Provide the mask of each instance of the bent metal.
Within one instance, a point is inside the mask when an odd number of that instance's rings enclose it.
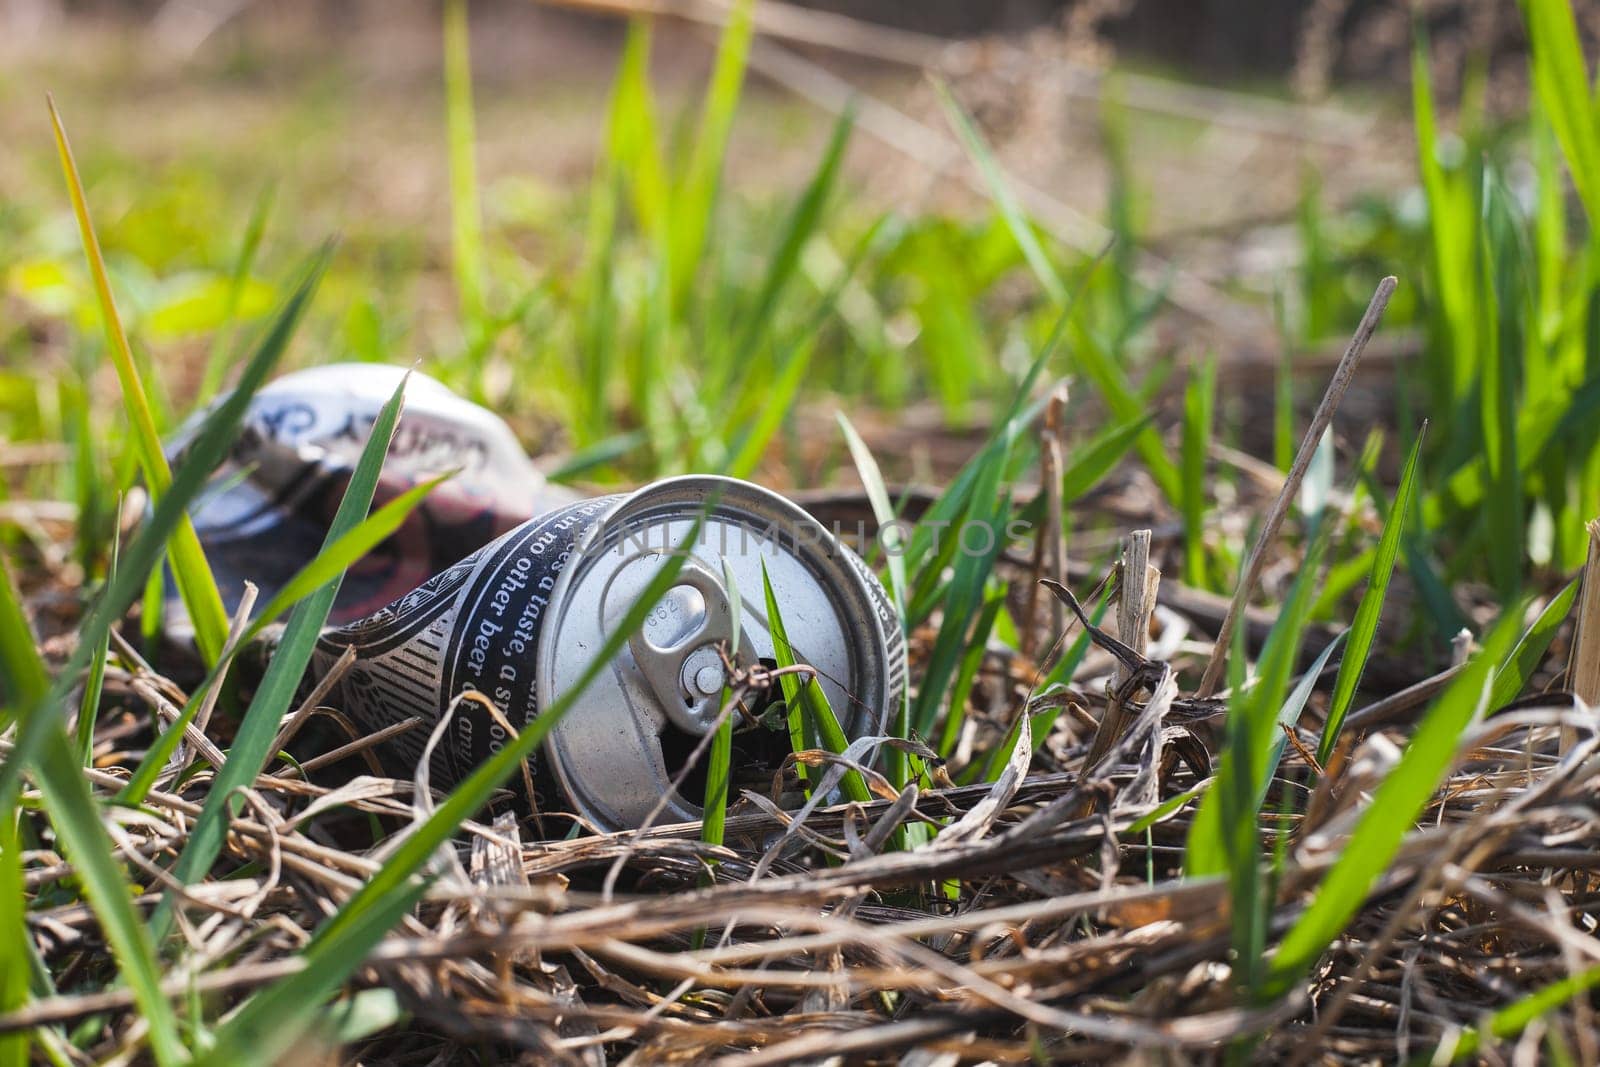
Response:
[[[414,374],[376,498],[389,499],[434,473],[441,458],[465,469],[439,487],[396,534],[348,573],[308,674],[308,687],[351,648],[357,657],[328,698],[371,733],[417,718],[422,724],[388,740],[378,751],[389,774],[410,778],[439,726],[429,762],[434,787],[450,788],[577,683],[672,553],[683,557],[675,582],[624,646],[551,731],[532,769],[536,788],[603,830],[637,825],[668,795],[667,818],[698,819],[699,809],[670,785],[687,752],[718,717],[727,663],[742,670],[777,656],[762,589],[768,576],[800,661],[809,663],[850,736],[882,732],[905,691],[904,635],[883,589],[863,561],[797,505],[752,483],[709,477],[672,478],[630,493],[577,500],[569,490],[546,484],[503,420],[424,376]],[[234,591],[251,579],[269,596],[315,556],[379,409],[400,382],[401,368],[346,363],[297,372],[275,381],[252,399],[246,436],[193,510],[194,525],[224,587]],[[736,751],[775,762],[787,752],[788,734],[750,728],[736,734]],[[180,638],[187,625],[174,588],[168,600],[168,631]],[[489,697],[495,711],[458,697],[470,689]],[[187,430],[171,446],[182,451]]]
[[[373,732],[415,716],[425,724],[392,740],[385,755],[398,771],[421,762],[432,727],[444,716],[452,717],[429,762],[432,783],[447,789],[508,741],[507,725],[479,703],[455,699],[469,688],[490,697],[511,729],[521,731],[558,696],[576,687],[590,662],[673,554],[682,560],[675,581],[609,665],[553,728],[532,770],[537,789],[558,791],[600,829],[637,825],[670,793],[666,811],[680,820],[699,818],[699,808],[672,790],[674,735],[704,736],[717,718],[726,677],[723,656],[740,668],[775,659],[775,638],[762,595],[764,571],[769,576],[782,614],[796,634],[795,655],[817,669],[819,681],[851,736],[883,732],[905,686],[905,649],[900,624],[882,588],[860,558],[794,504],[756,485],[729,479],[693,476],[661,481],[630,494],[579,501],[528,521],[374,614],[322,636],[317,658],[324,671],[351,647],[357,657],[336,691],[345,711]],[[741,537],[752,529],[796,531],[793,537]],[[734,613],[724,567],[732,574],[740,609]]]

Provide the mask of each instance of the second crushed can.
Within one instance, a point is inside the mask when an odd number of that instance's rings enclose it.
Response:
[[[479,703],[455,700],[467,688],[486,694],[519,732],[560,695],[572,689],[672,552],[684,555],[675,583],[548,736],[534,768],[536,781],[557,787],[576,811],[603,830],[637,826],[667,793],[670,818],[697,820],[701,809],[670,788],[684,757],[717,718],[726,671],[719,649],[732,649],[741,668],[775,658],[763,588],[764,566],[797,658],[811,665],[849,736],[884,733],[906,685],[905,646],[899,622],[883,589],[862,560],[797,505],[757,485],[726,478],[692,476],[663,480],[632,493],[577,501],[527,521],[363,620],[324,633],[318,648],[318,675],[350,647],[358,657],[339,685],[340,703],[362,728],[374,731],[417,715],[423,725],[394,739],[387,754],[402,769],[420,762],[430,731],[447,712],[452,717],[429,766],[434,787],[449,788],[508,741],[507,730]],[[739,595],[740,632],[735,635],[724,561]]]

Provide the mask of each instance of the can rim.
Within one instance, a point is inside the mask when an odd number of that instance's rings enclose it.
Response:
[[[620,517],[678,503],[694,506],[682,517],[692,517],[715,495],[717,503],[708,515],[753,516],[793,523],[796,530],[805,528],[813,546],[832,546],[804,563],[823,563],[831,597],[843,601],[838,608],[862,622],[857,628],[841,620],[842,629],[854,630],[871,643],[861,649],[861,662],[879,664],[874,674],[867,677],[872,686],[851,709],[844,726],[850,735],[883,734],[893,714],[894,675],[893,650],[875,620],[877,604],[862,574],[848,561],[848,548],[805,509],[778,493],[749,481],[718,475],[682,475],[654,482],[620,498],[589,526],[574,545],[572,561],[562,569],[550,593],[548,613],[538,639],[535,662],[536,707],[543,709],[554,705],[557,672],[553,668],[572,588],[589,572],[584,559]],[[557,722],[540,745],[563,794],[582,815],[607,830],[620,828],[569,774],[561,750],[564,723]],[[700,808],[680,795],[666,809],[680,817],[697,818]],[[875,711],[876,721],[862,719]],[[600,675],[589,684],[602,684]]]

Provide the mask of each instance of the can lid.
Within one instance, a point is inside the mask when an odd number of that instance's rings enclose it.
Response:
[[[549,764],[577,811],[605,829],[640,825],[668,793],[664,822],[699,819],[698,796],[679,796],[670,786],[688,749],[705,734],[718,715],[725,670],[719,649],[734,650],[740,668],[775,658],[763,588],[764,565],[797,658],[813,666],[842,726],[851,736],[882,731],[903,679],[903,645],[889,639],[883,616],[888,606],[861,561],[800,507],[761,487],[726,477],[692,476],[660,481],[625,498],[585,534],[555,585],[537,650],[538,707],[546,708],[572,688],[672,552],[684,555],[679,576],[640,629],[566,713],[544,742]],[[734,635],[724,561],[737,591],[740,634]],[[712,505],[697,536],[693,526],[710,501]]]

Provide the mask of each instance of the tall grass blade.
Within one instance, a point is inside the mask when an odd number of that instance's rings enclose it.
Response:
[[[1568,169],[1592,225],[1600,225],[1600,137],[1584,54],[1570,0],[1527,0],[1522,5],[1530,42],[1530,71],[1533,88],[1556,133],[1568,163]]]
[[[721,845],[723,841],[729,791],[734,718],[730,716],[719,725],[708,754],[707,783],[704,795],[701,840],[712,845]],[[722,700],[726,700],[730,694],[725,689]]]
[[[804,714],[824,747],[835,754],[842,754],[848,746],[849,740],[840,725],[825,692],[814,675],[803,679],[790,674],[779,678],[791,715]],[[763,563],[763,585],[768,627],[774,643],[774,659],[780,669],[804,664],[790,640],[769,578]],[[871,793],[857,771],[847,771],[842,778],[842,788],[849,799],[862,803],[871,802]],[[795,730],[791,724],[791,737]]]
[[[719,845],[723,844],[730,779],[733,727],[738,715],[729,715],[719,727],[708,754],[707,779],[702,808],[703,814],[701,840],[709,844]],[[735,635],[735,643],[742,632],[742,606],[733,572],[724,559],[722,569],[730,610],[729,632]],[[733,694],[724,687],[718,707],[725,707]],[[736,647],[729,650],[730,657],[737,657],[738,651]]]
[[[282,354],[328,260],[326,249],[314,261],[246,366],[237,387],[205,418],[168,490],[119,559],[119,566],[79,630],[79,645],[52,687],[45,703],[48,708],[62,705],[91,656],[144,587],[173,531],[187,518],[187,507],[231,448],[247,406]],[[0,810],[9,810],[16,804],[22,770],[31,765],[54,723],[48,714],[18,714],[23,721],[10,756],[0,768]]]
[[[135,805],[142,803],[170,758],[210,688],[220,682],[221,675],[235,655],[260,637],[263,631],[296,604],[341,577],[348,568],[396,531],[433,489],[453,475],[445,473],[411,488],[330,544],[295,574],[258,613],[228,653],[195,691],[178,716],[151,746],[117,797],[118,804]]]
[[[1149,404],[1130,383],[1122,366],[1100,338],[1081,326],[1074,331],[1073,364],[1092,384],[1116,420],[1121,423],[1133,422],[1148,413]],[[1149,425],[1135,438],[1135,446],[1148,471],[1168,501],[1176,505],[1183,499],[1181,484],[1182,475],[1155,427]]]
[[[0,561],[0,645],[0,707],[6,711],[0,722],[7,722],[22,708],[42,698],[49,688],[49,674],[14,584],[4,564]]]
[[[0,814],[0,1011],[9,1014],[28,1003],[31,942],[26,920],[27,895],[22,872],[21,844],[18,826],[19,810]],[[26,1067],[29,1061],[30,1037],[26,1030],[0,1036],[0,1067]],[[8,576],[0,582],[9,584]]]
[[[270,756],[270,745],[294,697],[339,588],[342,572],[297,604],[290,617],[282,639],[244,715],[225,763],[219,770],[203,808],[171,872],[183,884],[191,884],[209,870],[223,844],[228,824],[244,801],[235,792],[252,784]],[[352,474],[323,546],[332,547],[366,517],[400,412],[409,373],[380,411]],[[175,896],[168,894],[152,924],[163,937],[168,928]]]
[[[735,0],[728,13],[688,163],[675,197],[668,266],[670,301],[672,308],[682,307],[694,274],[703,257],[712,222],[728,138],[741,92],[753,28],[753,0]]]
[[[819,229],[825,207],[836,182],[854,124],[854,111],[847,108],[836,123],[818,166],[782,227],[777,247],[770,260],[757,297],[746,315],[731,362],[733,373],[742,376],[748,370],[762,340],[767,336],[777,316],[780,299],[795,276],[803,248]]]
[[[1489,545],[1487,567],[1503,602],[1516,598],[1526,554],[1523,488],[1516,435],[1525,322],[1535,314],[1529,303],[1531,284],[1525,252],[1509,196],[1492,167],[1485,167],[1479,263],[1482,364],[1480,384],[1481,451],[1486,462],[1487,487],[1496,504],[1484,512]]]
[[[1297,723],[1327,664],[1345,641],[1349,631],[1341,631],[1318,655],[1286,698],[1277,717],[1278,732],[1275,736],[1266,761],[1266,773],[1261,779],[1258,791],[1257,810],[1265,805],[1272,780],[1281,762],[1288,740],[1287,734]]]
[[[902,628],[906,628],[907,571],[905,555],[909,547],[895,513],[880,469],[870,450],[842,411],[836,413],[836,418],[870,503],[879,530],[878,539],[883,548],[888,576],[888,592]],[[899,705],[894,712],[893,733],[900,738],[910,738],[910,688],[902,688]],[[905,784],[905,755],[895,748],[885,752],[885,768],[891,782],[898,788]]]
[[[1000,440],[1001,448],[991,454],[977,472],[970,510],[966,512],[961,523],[947,531],[950,546],[957,554],[943,605],[943,618],[925,667],[912,715],[912,727],[921,735],[930,735],[939,711],[949,695],[947,687],[956,671],[967,640],[967,634],[982,599],[983,590],[996,559],[1006,542],[1006,520],[1010,513],[1010,496],[1005,477],[1015,439],[1015,430],[1009,423]],[[967,543],[967,532],[978,529],[981,538],[976,546]]]
[[[47,813],[116,960],[123,981],[128,985],[147,1023],[151,1053],[159,1064],[179,1063],[184,1057],[176,1017],[159,987],[161,972],[152,941],[138,915],[94,798],[60,720],[51,715],[76,673],[72,664],[53,688],[8,570],[0,564],[0,661],[6,665],[6,697],[21,726],[22,739],[32,732],[42,736],[42,756],[36,770]],[[7,856],[0,871],[0,881],[20,881],[14,784],[5,793],[3,847]],[[27,981],[26,944],[15,945],[16,926],[8,920],[0,928],[0,942],[23,949],[9,961],[0,989],[8,1002],[19,995],[12,985],[20,981],[23,996]],[[6,777],[13,777],[24,749],[21,737],[5,767]],[[2,907],[24,907],[20,883],[16,895]]]
[[[988,146],[969,117],[943,81],[936,81],[935,86],[948,120],[980,173],[999,213],[1040,286],[1057,306],[1066,305],[1068,297],[1068,290],[1059,273],[1046,254],[1031,223]]]
[[[941,756],[948,758],[957,746],[965,716],[966,703],[1000,611],[1005,606],[1005,587],[1001,586],[986,595],[974,626],[969,644],[962,657],[951,694],[948,711],[935,749]],[[1010,753],[1008,748],[1007,758],[999,761],[998,766],[1004,767]]]
[[[1492,712],[1509,704],[1521,694],[1544,659],[1559,630],[1570,614],[1580,586],[1579,579],[1573,579],[1555,596],[1518,640],[1510,655],[1496,673],[1489,698],[1488,710]]]
[[[1400,844],[1449,769],[1464,731],[1486,706],[1492,673],[1506,660],[1516,634],[1521,613],[1513,606],[1507,608],[1477,655],[1429,708],[1397,765],[1378,788],[1339,857],[1318,888],[1311,904],[1284,938],[1270,964],[1267,993],[1277,996],[1306,973],[1362,906],[1374,881],[1388,868]]]
[[[430,478],[408,489],[350,528],[340,531],[336,522],[326,543],[316,557],[305,565],[261,608],[240,641],[242,646],[259,637],[265,628],[304,599],[339,582],[348,568],[363,558],[395,532],[434,489],[455,476],[459,471],[449,471]]]
[[[290,1048],[312,1022],[320,1006],[361,963],[372,948],[423,895],[429,879],[415,877],[437,850],[457,832],[461,822],[481,810],[493,793],[527,759],[598,675],[609,668],[613,659],[676,580],[684,557],[671,553],[635,603],[617,624],[577,682],[451,792],[428,819],[409,832],[380,869],[318,930],[302,953],[306,967],[292,978],[282,980],[253,996],[219,1031],[211,1057],[217,1063],[273,1063]],[[684,546],[696,543],[705,515],[716,505],[714,497],[681,541]]]
[[[484,251],[477,167],[467,0],[444,0],[444,72],[452,232],[452,264],[460,311],[470,346],[481,342],[486,317]]]
[[[840,410],[835,416],[879,527],[889,579],[888,583],[891,600],[904,618],[904,600],[907,583],[905,555],[908,546],[904,542],[901,528],[878,463],[868,447],[845,414]]]
[[[1013,440],[1047,403],[1048,397],[1029,399],[1044,370],[1066,334],[1088,286],[1106,256],[1103,250],[1084,273],[1066,306],[1057,317],[1051,331],[1013,391],[1011,399],[997,419],[997,424],[981,451],[965,465],[925,515],[913,533],[907,556],[908,571],[926,561],[939,524],[949,525],[955,521],[967,507],[980,474],[993,460],[994,453],[1009,446],[1008,440]],[[908,628],[921,620],[908,596],[906,606]]]
[[[103,690],[106,662],[109,654],[110,634],[108,630],[90,660],[82,694],[80,698],[76,731],[76,745],[83,767],[91,764],[96,724]]]
[[[1331,755],[1355,695],[1375,641],[1383,604],[1401,545],[1402,536],[1416,493],[1420,456],[1426,432],[1425,423],[1407,459],[1394,500],[1373,559],[1367,586],[1351,626],[1349,642],[1337,675],[1322,736],[1318,746],[1318,760],[1325,764]]]
[[[228,362],[226,356],[244,291],[252,273],[273,204],[273,186],[268,186],[258,197],[247,223],[240,247],[229,276],[225,299],[223,324],[216,332],[205,365],[198,394],[202,401],[209,400],[221,387]]]
[[[1431,273],[1440,306],[1438,337],[1429,353],[1432,394],[1456,405],[1467,396],[1476,371],[1474,308],[1477,210],[1472,189],[1462,174],[1444,168],[1429,67],[1427,35],[1419,20],[1415,28],[1412,55],[1412,95],[1414,128],[1421,174],[1429,212],[1429,232],[1432,239]]]
[[[1217,363],[1214,356],[1202,362],[1197,374],[1193,373],[1185,390],[1181,451],[1180,509],[1184,524],[1184,558],[1183,573],[1185,583],[1199,590],[1208,586],[1204,537],[1204,526],[1206,503],[1206,464],[1212,435]]]
[[[1217,774],[1217,786],[1205,795],[1191,825],[1186,845],[1185,873],[1193,878],[1231,871],[1228,841],[1239,840],[1243,822],[1254,826],[1261,807],[1256,798],[1263,795],[1276,764],[1269,761],[1281,733],[1280,720],[1285,713],[1286,697],[1309,620],[1321,557],[1327,543],[1329,524],[1324,524],[1309,550],[1261,653],[1256,684],[1244,692],[1235,691],[1229,700],[1229,730]]]
[[[651,23],[644,19],[631,20],[613,94],[608,134],[608,165],[626,176],[635,215],[641,229],[655,241],[658,249],[665,250],[672,214],[671,192],[658,138],[654,103],[649,81],[649,60],[651,48]]]
[[[146,391],[114,301],[103,259],[71,148],[52,99],[48,103],[56,144],[98,300],[110,356],[115,367],[131,429],[133,444],[153,500],[157,500],[170,489],[172,478]],[[184,515],[173,535],[170,551],[175,580],[194,626],[197,646],[208,663],[216,662],[229,628],[223,602],[190,520]]]

